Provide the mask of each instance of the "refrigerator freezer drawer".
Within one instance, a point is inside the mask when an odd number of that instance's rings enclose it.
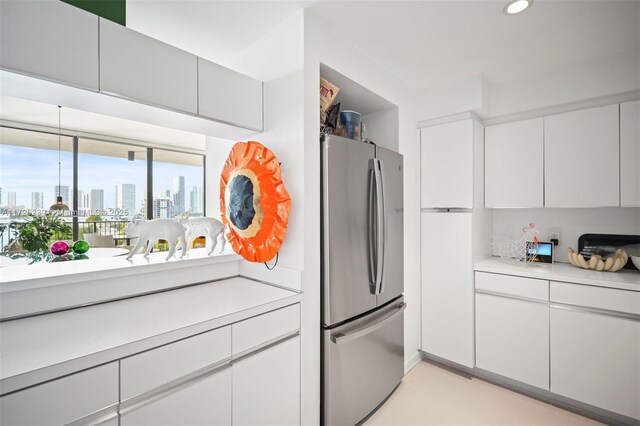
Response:
[[[403,337],[404,320],[403,312],[406,305],[401,297],[388,305],[363,317],[329,330],[323,330],[323,394],[322,423],[326,425],[355,425],[363,419],[385,400],[400,382],[404,373],[404,356]]]

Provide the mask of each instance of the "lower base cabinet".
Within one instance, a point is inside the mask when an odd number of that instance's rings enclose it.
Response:
[[[129,412],[124,411],[120,419],[120,426],[146,425],[151,426],[198,425],[218,425],[222,426],[231,425],[231,396],[232,378],[231,367],[203,379],[197,381],[182,389],[177,389],[172,393],[157,400],[153,400],[147,405],[134,409]]]
[[[101,418],[105,419],[101,424],[117,424],[117,415],[116,406],[118,402],[118,362],[113,362],[105,365],[81,372],[0,397],[0,425],[7,426],[30,425],[57,425],[70,423],[75,421],[79,424],[85,424],[95,422]]]
[[[233,425],[269,425],[280,426],[300,424],[300,337],[294,337],[237,362],[233,364]]]
[[[555,393],[640,420],[640,322],[636,320],[551,307],[551,391]]]
[[[549,306],[545,303],[538,303],[485,294],[476,294],[476,367],[543,389],[549,390]]]

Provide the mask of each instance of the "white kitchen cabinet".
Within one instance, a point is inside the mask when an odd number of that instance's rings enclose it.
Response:
[[[300,337],[294,337],[247,357],[233,364],[233,425],[270,425],[279,426],[300,424]]]
[[[100,18],[100,91],[126,98],[139,102],[197,115],[198,105],[198,60],[196,56],[107,20]]]
[[[607,207],[620,206],[619,107],[617,104],[544,117],[545,175],[545,207]]]
[[[59,425],[82,419],[81,423],[89,423],[100,418],[106,421],[117,417],[116,405],[119,399],[118,390],[118,362],[108,364],[58,379],[7,395],[0,398],[0,424],[16,426],[21,425]],[[106,410],[95,416],[91,415],[101,410]]]
[[[121,398],[124,400],[152,390],[163,385],[227,359],[231,356],[231,326],[226,326],[141,353],[121,360],[120,370],[121,382]]]
[[[527,120],[485,127],[485,208],[540,208],[544,206],[544,151],[543,118],[537,118]]]
[[[623,207],[640,207],[640,101],[634,101],[620,104],[620,193],[621,199],[619,204]]]
[[[203,379],[196,381],[158,398],[151,399],[149,404],[142,404],[129,411],[123,410],[120,419],[120,426],[146,425],[150,426],[197,425],[217,425],[224,426],[232,424],[231,414],[232,410],[231,394],[232,384],[232,377],[231,368],[227,368]]]
[[[253,129],[259,131],[263,130],[263,87],[262,82],[217,64],[198,58],[198,115],[204,117],[242,127]]]
[[[548,285],[547,281],[484,273],[476,273],[476,367],[549,391],[549,322]]]
[[[552,281],[550,289],[551,314],[550,319],[551,373],[551,391],[555,393],[640,420],[640,292],[564,283]]]
[[[232,325],[232,354],[237,355],[252,348],[281,337],[300,328],[300,304],[295,304],[274,311],[239,322]]]
[[[474,310],[472,242],[472,229],[473,215],[469,213],[443,213],[423,212],[421,216],[421,232],[422,342],[421,347],[423,351],[471,368],[474,364]]]
[[[42,1],[2,0],[0,4],[0,66],[4,69],[94,91],[98,91],[98,16],[60,1]]]
[[[577,310],[568,310],[551,305],[551,391],[555,393],[640,420],[640,321]]]
[[[473,208],[474,125],[475,121],[470,119],[428,127],[421,129],[421,208]]]

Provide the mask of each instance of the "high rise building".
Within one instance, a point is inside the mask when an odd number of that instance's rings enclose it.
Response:
[[[173,218],[174,213],[171,199],[168,197],[154,197],[153,204],[153,218]]]
[[[179,214],[185,212],[185,180],[184,176],[177,176],[173,178],[173,194],[174,214]]]
[[[71,205],[71,201],[70,197],[69,186],[65,186],[65,185],[60,186],[60,188],[58,185],[54,186],[54,203],[58,196],[59,194],[62,198],[63,203],[69,206]]]
[[[92,189],[90,192],[89,204],[93,214],[99,214],[95,211],[104,209],[104,189]]]
[[[17,198],[16,192],[8,192],[7,195],[7,207],[11,208],[16,207],[16,196]]]
[[[203,205],[204,203],[204,192],[202,187],[194,186],[190,193],[190,208],[191,214],[199,216],[203,215],[204,211]]]
[[[160,196],[163,197],[171,197],[171,191],[169,189],[165,189],[160,191]]]
[[[123,214],[127,217],[132,217],[136,215],[136,203],[135,184],[117,184],[116,187],[116,208],[127,212]]]
[[[43,209],[44,207],[44,202],[43,204],[44,197],[44,193],[42,192],[32,192],[31,195],[31,209],[34,210]]]
[[[0,207],[2,204],[2,189],[0,186]]]
[[[78,190],[78,207],[79,215],[82,216],[87,216],[89,212],[88,211],[90,207],[90,194],[86,191],[82,190]]]

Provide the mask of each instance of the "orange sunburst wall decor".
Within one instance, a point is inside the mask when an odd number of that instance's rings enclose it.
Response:
[[[257,141],[237,142],[229,154],[220,176],[220,208],[223,223],[227,228],[227,237],[234,251],[250,262],[267,262],[275,257],[285,237],[291,204],[291,200],[282,180],[280,165],[272,151]]]

